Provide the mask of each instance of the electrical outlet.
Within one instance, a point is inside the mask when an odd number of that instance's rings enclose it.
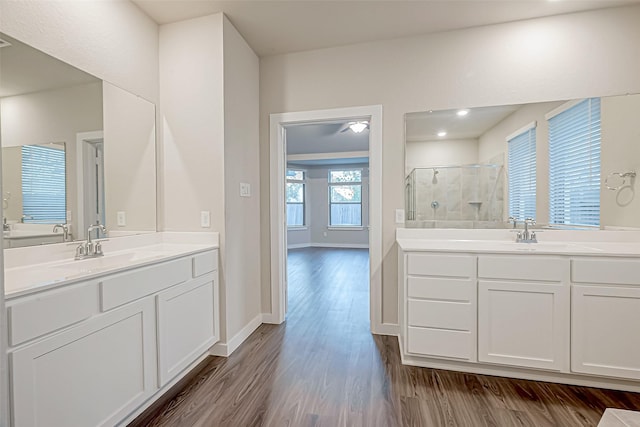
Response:
[[[243,197],[250,197],[251,195],[251,188],[249,183],[240,183],[240,196]]]
[[[395,212],[395,221],[397,224],[401,224],[405,222],[405,210],[403,209],[396,209]]]
[[[210,226],[210,211],[201,211],[201,219],[200,217],[201,227],[204,228],[209,228]]]
[[[123,211],[118,211],[117,214],[117,226],[122,226],[120,227],[126,226],[126,213]]]

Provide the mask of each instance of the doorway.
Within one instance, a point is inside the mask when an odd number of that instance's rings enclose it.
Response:
[[[382,252],[382,105],[274,114],[270,118],[270,171],[271,255],[271,315],[264,320],[269,323],[281,323],[285,321],[286,311],[287,235],[285,201],[286,177],[286,127],[297,124],[309,124],[323,122],[367,121],[369,125],[369,201],[370,205],[369,230],[369,312],[371,332],[382,334],[388,333],[382,321],[381,286]]]
[[[287,319],[292,320],[296,313],[303,315],[314,311],[313,304],[325,305],[326,309],[348,323],[364,321],[369,330],[369,303],[369,268],[369,124],[367,120],[355,121],[330,121],[285,125],[286,176],[285,193],[287,233],[286,277],[285,298]],[[344,304],[349,304],[351,316],[344,317]]]
[[[105,225],[106,218],[105,209],[104,164],[104,139],[102,131],[77,133],[76,155],[77,159],[77,213],[75,239],[87,239],[86,230],[90,225],[99,224]],[[93,231],[91,237],[95,239],[107,237],[98,229]]]

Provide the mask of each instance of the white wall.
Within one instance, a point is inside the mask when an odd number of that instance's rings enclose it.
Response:
[[[164,165],[162,173],[164,178],[163,197],[164,229],[172,231],[220,231],[220,285],[222,306],[221,341],[228,341],[260,313],[260,248],[255,243],[259,235],[259,210],[258,103],[258,58],[221,13],[160,26],[160,79]],[[203,229],[200,224],[200,211],[209,211],[211,215],[211,226]],[[239,197],[240,182],[251,184],[252,197]]]
[[[408,141],[405,146],[406,153],[405,172],[407,176],[414,168],[425,167],[453,165],[465,165],[478,163],[478,147],[479,141],[476,139],[453,139],[449,140]]]
[[[104,113],[104,184],[106,212],[105,218],[107,230],[132,233],[141,231],[152,232],[156,230],[156,195],[155,108],[154,104],[108,83],[103,84]],[[120,210],[125,213],[126,225],[122,226],[117,224],[117,214]]]
[[[0,1],[0,30],[13,37],[96,76],[155,102],[158,100],[158,26],[132,3],[118,0],[92,1],[25,1]],[[0,364],[0,426],[8,413],[6,405],[8,401],[5,364]],[[2,297],[5,293],[0,285],[0,333],[5,333]],[[0,343],[0,362],[5,354]],[[0,337],[1,344],[7,337]]]
[[[223,17],[224,65],[224,158],[225,212],[227,255],[226,271],[227,275],[226,300],[227,337],[233,337],[252,320],[261,313],[260,290],[260,246],[258,242],[260,231],[260,201],[259,184],[260,180],[259,147],[259,59],[226,17]],[[251,197],[240,197],[240,183],[248,183],[251,187]]]
[[[565,15],[421,36],[274,56],[262,58],[260,65],[260,114],[262,221],[262,256],[263,311],[270,311],[269,206],[269,114],[362,105],[383,104],[383,271],[383,322],[397,324],[397,249],[395,243],[394,210],[403,207],[404,153],[404,114],[408,112],[521,103],[640,92],[640,43],[640,5]]]
[[[224,227],[224,139],[223,65],[222,15],[212,15],[205,17],[160,26],[160,72],[162,144],[164,161],[162,173],[164,180],[163,197],[164,231],[222,231]],[[204,229],[200,226],[200,211],[211,211],[211,227]]]
[[[26,0],[22,1],[0,1],[0,31],[93,75],[146,98],[156,103],[158,98],[158,25],[130,1],[110,0],[64,1],[60,0]]]
[[[601,223],[609,226],[640,227],[640,163],[640,121],[637,116],[640,109],[640,95],[601,98],[601,135],[603,148],[601,154]],[[606,177],[613,172],[626,172],[633,171],[639,174],[632,182],[628,177],[626,186],[616,191],[607,190],[604,185]],[[609,184],[614,187],[621,185],[621,179],[611,177]]]

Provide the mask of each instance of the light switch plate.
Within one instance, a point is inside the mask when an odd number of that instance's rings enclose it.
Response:
[[[397,224],[401,224],[405,222],[405,213],[404,209],[396,209],[395,214],[395,221]]]
[[[204,228],[209,228],[210,226],[210,211],[201,211],[201,227]]]
[[[251,195],[251,188],[249,183],[240,183],[240,196],[243,197],[250,197]]]
[[[123,211],[118,211],[117,214],[117,225],[123,227],[121,226],[126,226],[126,213]]]

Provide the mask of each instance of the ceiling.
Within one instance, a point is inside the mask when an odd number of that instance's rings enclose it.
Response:
[[[348,128],[349,122],[329,122],[291,125],[286,127],[286,139],[287,155],[324,154],[328,153],[351,152],[357,152],[368,151],[369,135],[369,130],[366,129],[360,133],[355,133]]]
[[[449,0],[332,0],[284,0],[280,1],[262,0],[243,0],[223,1],[201,0],[131,0],[160,25],[219,12],[224,12],[248,43],[259,56],[263,56],[331,47],[356,43],[389,39],[534,18],[639,3],[640,0]]]
[[[457,110],[428,111],[406,114],[406,142],[443,140],[476,139],[518,109],[522,105],[509,105],[507,106],[484,107],[469,109],[467,116],[457,116]],[[447,131],[446,136],[437,136],[440,131]]]
[[[0,64],[1,68],[0,79],[0,97],[19,95],[29,93],[56,89],[100,81],[95,77],[10,37],[0,33],[0,39],[10,43],[12,45],[0,48]]]

